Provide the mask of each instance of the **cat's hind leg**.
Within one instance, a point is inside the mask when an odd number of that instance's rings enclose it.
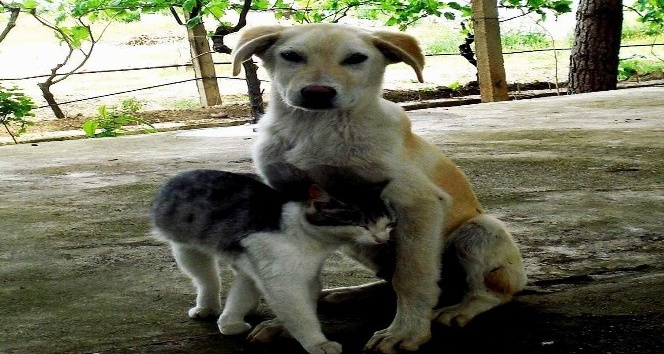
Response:
[[[257,281],[262,291],[266,301],[278,319],[267,326],[259,325],[250,333],[248,338],[253,341],[260,341],[265,338],[271,338],[286,331],[301,344],[309,354],[341,354],[342,348],[340,344],[327,339],[322,332],[321,325],[317,316],[317,297],[321,290],[318,271],[320,264],[303,265],[290,259],[281,259],[270,262],[269,268],[261,264],[257,264],[254,269]]]
[[[462,327],[479,314],[509,301],[515,293],[523,289],[526,283],[526,277],[522,259],[520,252],[512,237],[499,220],[487,215],[481,215],[470,220],[453,232],[446,241],[446,249],[453,251],[446,252],[444,257],[455,257],[465,275],[466,291],[460,303],[434,310],[433,317],[435,321],[449,326],[453,325]],[[443,273],[446,271],[444,266]]]
[[[220,314],[221,306],[220,292],[221,288],[221,284],[216,257],[210,254],[193,247],[176,243],[172,243],[172,250],[177,263],[181,270],[188,275],[192,279],[197,291],[196,306],[187,311],[190,318],[198,319],[216,317]]]
[[[222,313],[218,320],[218,326],[221,333],[227,335],[233,335],[243,333],[251,329],[251,325],[244,320],[245,316],[255,310],[258,306],[260,298],[260,293],[253,280],[242,272],[236,272],[236,276],[231,287]]]

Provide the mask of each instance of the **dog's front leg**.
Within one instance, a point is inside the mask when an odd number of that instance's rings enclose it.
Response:
[[[285,141],[274,135],[268,134],[259,134],[257,140],[252,149],[252,159],[257,172],[266,183],[270,184],[269,176],[267,176],[265,168],[269,163],[282,162],[286,162],[285,154],[289,148]],[[259,130],[263,129],[267,130],[271,128],[266,125],[259,125]]]
[[[407,204],[399,204],[400,199],[388,196],[397,205],[398,223],[396,237],[396,256],[395,273],[391,282],[397,295],[397,310],[395,318],[388,328],[375,333],[364,349],[393,354],[398,348],[410,351],[417,350],[420,345],[428,341],[431,335],[430,328],[432,309],[438,300],[439,290],[437,283],[440,273],[440,261],[442,245],[441,237],[443,229],[444,210],[447,201],[436,191],[419,191],[412,193]]]

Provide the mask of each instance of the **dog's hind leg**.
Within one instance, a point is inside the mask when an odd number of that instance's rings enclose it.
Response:
[[[493,217],[484,214],[471,219],[461,226],[450,235],[446,241],[446,251],[444,257],[457,257],[451,261],[457,262],[465,277],[465,284],[466,290],[460,303],[434,310],[433,317],[434,321],[450,326],[464,326],[477,315],[509,301],[513,294],[523,289],[526,283],[526,277],[522,259],[520,252],[512,237],[500,221]],[[443,267],[443,274],[453,270]]]

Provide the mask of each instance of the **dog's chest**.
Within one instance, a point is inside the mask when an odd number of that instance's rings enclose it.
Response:
[[[326,120],[320,119],[305,121],[298,124],[283,125],[277,131],[281,138],[289,142],[289,147],[285,153],[286,160],[298,166],[307,167],[318,164],[344,165],[348,166],[374,164],[379,163],[392,154],[398,143],[390,130],[383,126],[378,126],[348,119],[335,118]]]

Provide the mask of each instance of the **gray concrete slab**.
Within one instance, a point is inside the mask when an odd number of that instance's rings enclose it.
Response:
[[[664,353],[662,338],[664,331],[664,86],[578,95],[436,109],[409,112],[416,131],[437,144],[465,170],[486,208],[508,223],[523,250],[530,279],[529,288],[509,304],[482,315],[464,330],[434,326],[434,339],[419,351],[425,353],[511,352],[518,353]],[[185,314],[195,298],[189,280],[179,272],[166,246],[148,236],[148,211],[152,196],[161,182],[178,171],[195,168],[216,168],[237,171],[252,170],[249,151],[255,135],[248,126],[111,138],[0,146],[0,353],[251,353],[302,352],[294,341],[285,339],[270,345],[249,345],[240,337],[224,337],[217,333],[214,323],[190,321]],[[383,297],[320,309],[325,332],[343,344],[346,353],[358,353],[373,331],[386,327],[393,314],[393,299],[388,291]],[[351,262],[334,256],[325,271],[324,283],[329,286],[363,283],[373,278]],[[256,322],[271,316],[264,305],[251,321]]]

